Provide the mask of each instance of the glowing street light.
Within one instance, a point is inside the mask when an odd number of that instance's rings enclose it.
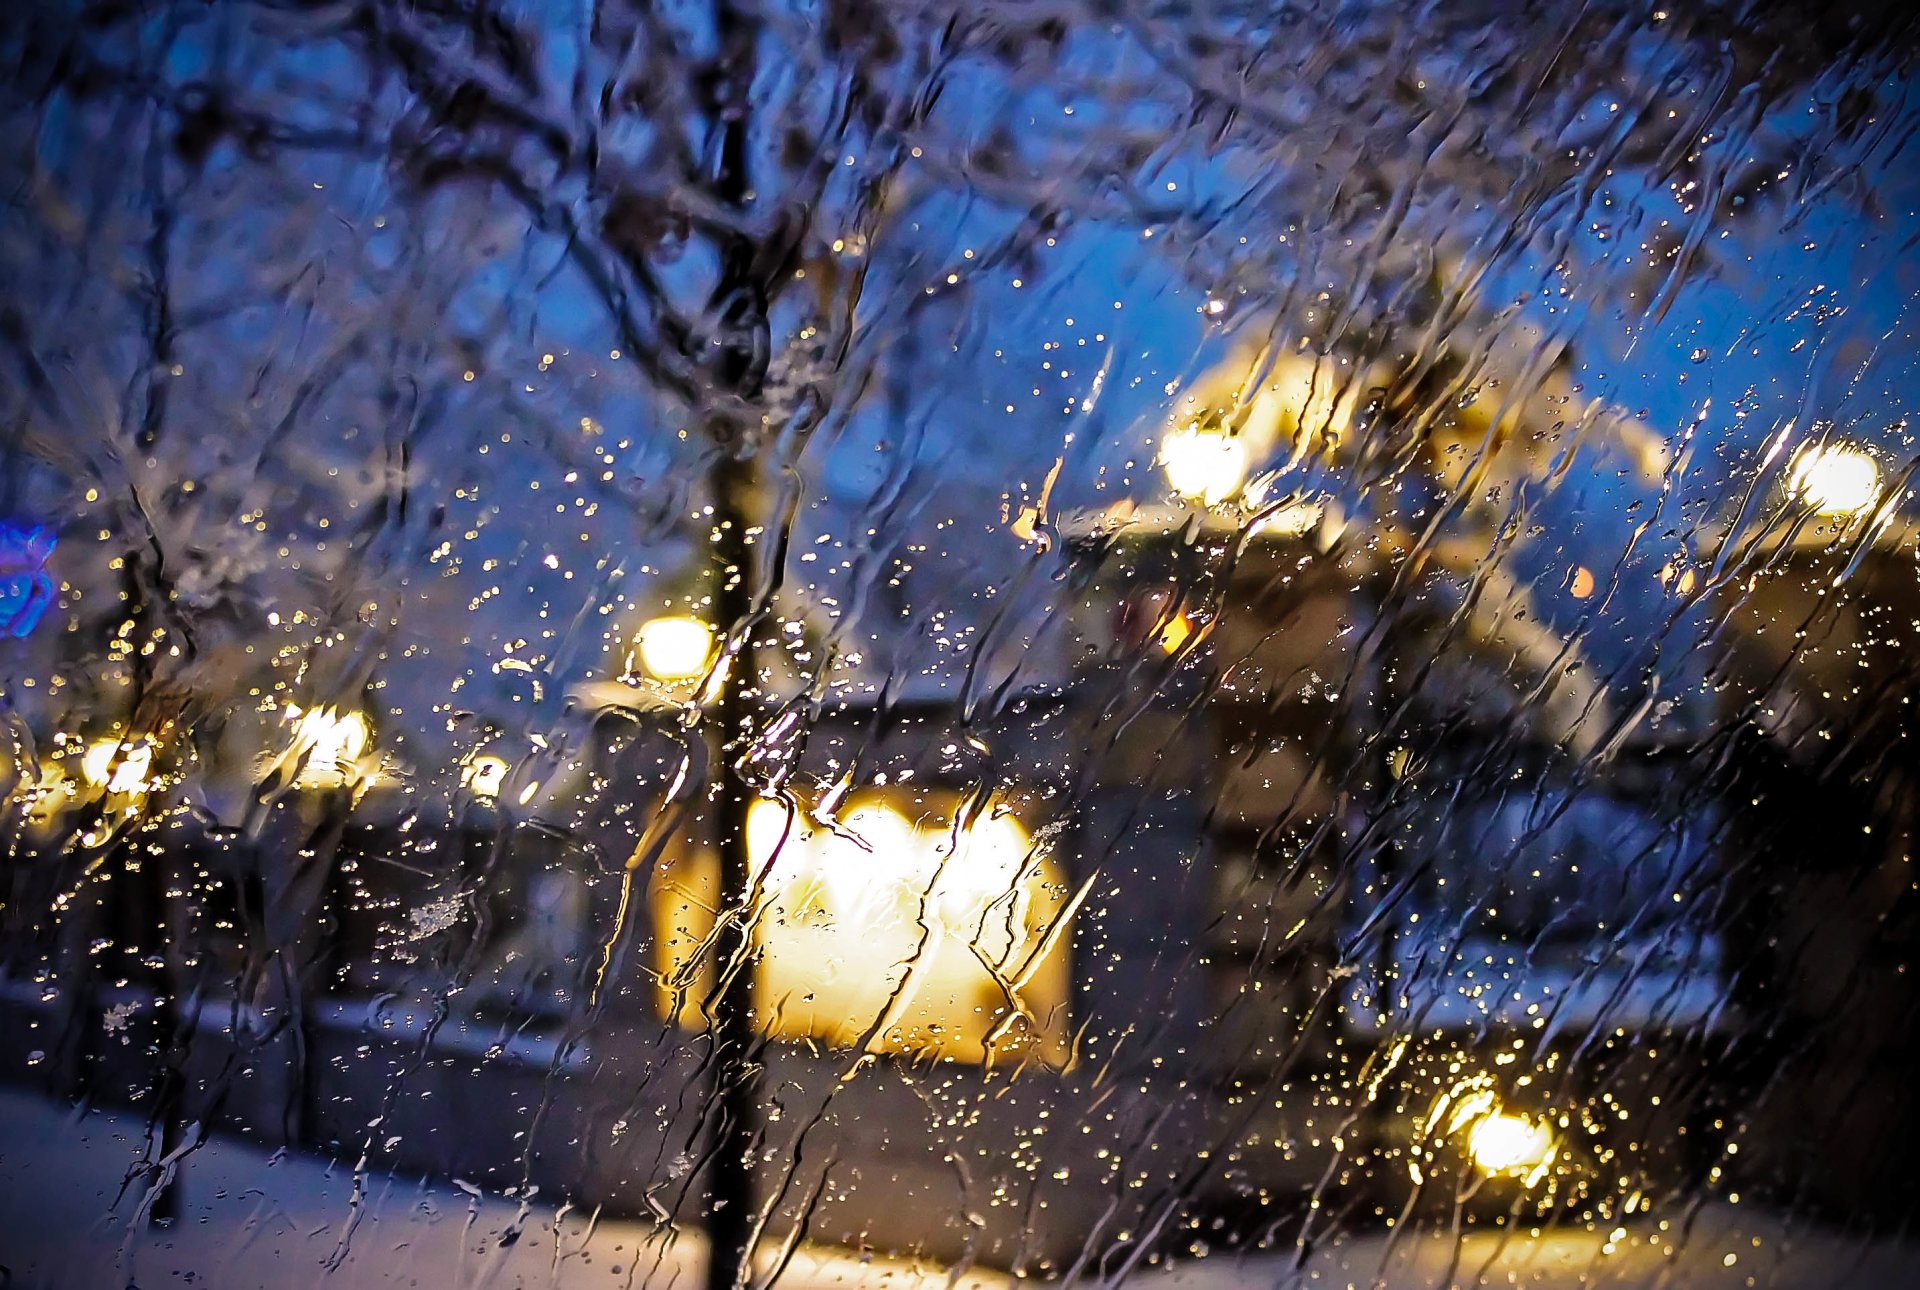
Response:
[[[649,675],[662,682],[681,682],[697,678],[707,671],[714,649],[713,629],[701,619],[686,615],[670,615],[651,619],[640,627],[636,642],[640,662]]]
[[[1172,617],[1157,635],[1157,643],[1166,654],[1175,654],[1195,633],[1194,623],[1183,612]]]
[[[1483,1074],[1465,1078],[1439,1096],[1424,1123],[1431,1129],[1437,1129],[1438,1136],[1457,1139],[1465,1155],[1475,1168],[1489,1177],[1513,1177],[1529,1188],[1543,1180],[1559,1151],[1559,1142],[1548,1120],[1510,1112],[1503,1106],[1490,1078]],[[1422,1179],[1416,1164],[1412,1168],[1416,1183]]]
[[[81,773],[87,784],[113,794],[132,795],[146,792],[153,758],[152,746],[146,742],[126,743],[114,738],[103,738],[90,744],[81,756]]]
[[[1157,459],[1174,491],[1212,507],[1226,500],[1241,490],[1249,465],[1248,445],[1243,437],[1193,423],[1165,435]]]
[[[499,797],[510,769],[509,763],[503,758],[488,754],[472,756],[463,767],[462,784],[478,797],[491,800]]]
[[[1163,437],[1157,461],[1174,491],[1209,507],[1230,501],[1256,506],[1275,476],[1271,471],[1248,484],[1249,471],[1278,447],[1291,443],[1291,456],[1279,473],[1294,468],[1309,451],[1334,449],[1349,435],[1366,382],[1350,375],[1344,382],[1326,360],[1304,355],[1282,355],[1270,363],[1256,353],[1244,350],[1201,376]],[[1258,388],[1249,389],[1249,363],[1260,373]]]
[[[365,716],[357,712],[342,713],[332,708],[301,709],[290,705],[286,711],[295,721],[291,755],[304,758],[294,781],[295,788],[342,788],[360,772],[359,764],[373,742],[371,724]]]
[[[1880,475],[1878,465],[1864,450],[1844,445],[1806,447],[1795,458],[1789,470],[1787,486],[1790,497],[1809,506],[1819,515],[1837,518],[1851,518],[1873,507],[1880,498]]]
[[[1494,1176],[1534,1177],[1551,1162],[1556,1146],[1555,1136],[1547,1123],[1500,1110],[1477,1119],[1468,1132],[1465,1144],[1467,1155],[1482,1172]]]

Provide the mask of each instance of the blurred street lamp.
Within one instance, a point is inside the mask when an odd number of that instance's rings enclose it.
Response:
[[[510,769],[509,763],[503,758],[488,754],[481,754],[469,758],[462,770],[462,784],[477,797],[491,800],[498,798]]]
[[[1213,506],[1231,498],[1242,488],[1249,465],[1248,444],[1243,437],[1194,423],[1166,434],[1157,459],[1171,486],[1183,496]]]
[[[342,713],[332,708],[301,709],[290,705],[286,712],[296,721],[290,755],[303,758],[293,786],[306,789],[343,787],[361,774],[359,764],[372,743],[371,723],[359,712]]]
[[[1798,453],[1790,466],[1787,483],[1789,496],[1808,506],[1818,515],[1843,519],[1852,518],[1872,508],[1880,499],[1880,474],[1877,464],[1869,454],[1858,448],[1838,444],[1829,446],[1809,446]]]
[[[1505,1108],[1488,1075],[1478,1074],[1462,1079],[1440,1094],[1421,1123],[1420,1136],[1454,1140],[1475,1169],[1489,1177],[1516,1178],[1529,1189],[1544,1179],[1559,1153],[1559,1142],[1548,1118],[1519,1114]],[[1415,1183],[1422,1181],[1421,1160],[1432,1161],[1431,1149],[1417,1152],[1410,1162]]]
[[[1157,634],[1157,642],[1162,650],[1169,655],[1176,653],[1194,635],[1195,629],[1193,624],[1186,614],[1180,613],[1173,616]]]
[[[145,741],[125,742],[116,738],[103,738],[90,744],[81,756],[81,774],[87,784],[113,794],[132,795],[146,791],[153,758],[152,746]]]
[[[1363,383],[1352,379],[1342,382],[1321,360],[1299,355],[1283,356],[1268,366],[1256,352],[1242,351],[1201,376],[1171,429],[1165,434],[1157,460],[1174,492],[1209,507],[1232,501],[1257,506],[1274,477],[1270,472],[1248,484],[1249,471],[1276,449],[1291,444],[1291,458],[1281,470],[1289,469],[1313,448],[1330,449],[1346,438],[1355,415]],[[1258,387],[1249,391],[1249,368],[1261,374]],[[1191,414],[1211,409],[1203,418]]]
[[[1503,1111],[1486,1115],[1474,1122],[1466,1137],[1466,1150],[1469,1157],[1482,1172],[1495,1176],[1531,1177],[1545,1168],[1555,1152],[1555,1137],[1547,1123]]]
[[[697,678],[707,671],[714,649],[713,629],[701,619],[687,615],[669,615],[651,619],[640,627],[636,642],[640,662],[649,675],[661,682],[682,682]]]

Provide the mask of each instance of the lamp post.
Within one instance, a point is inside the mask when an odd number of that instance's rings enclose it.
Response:
[[[714,674],[703,692],[712,704],[706,728],[713,755],[708,758],[717,782],[713,808],[719,866],[720,919],[713,945],[716,978],[709,1009],[719,1121],[710,1182],[708,1290],[736,1290],[750,1277],[754,1219],[753,1155],[757,1148],[761,1081],[753,1016],[754,982],[751,915],[753,876],[748,829],[754,794],[725,756],[728,743],[742,735],[752,720],[754,704],[750,688],[758,682],[750,527],[754,482],[752,464],[722,449],[710,474],[714,508],[713,550],[716,573],[712,609],[728,640],[710,666]]]
[[[94,741],[84,750],[80,760],[82,777],[89,786],[113,795],[132,796],[146,792],[153,761],[153,746],[145,740],[127,742],[117,738],[108,737]]]
[[[1157,459],[1173,490],[1210,507],[1224,502],[1240,493],[1244,484],[1249,464],[1249,444],[1244,436],[1191,424],[1166,434]]]
[[[723,450],[710,468],[709,593],[692,613],[690,604],[645,620],[634,636],[629,667],[684,704],[683,730],[705,743],[705,812],[719,867],[716,925],[708,949],[714,966],[713,983],[705,1002],[713,1073],[714,1141],[708,1157],[708,1290],[731,1290],[747,1279],[754,1228],[753,1157],[758,1148],[761,1095],[757,1029],[754,1023],[755,971],[752,961],[753,861],[749,845],[749,820],[757,795],[728,757],[728,748],[750,730],[758,702],[759,663],[753,634],[758,620],[752,591],[757,481],[753,462]],[[655,851],[651,828],[628,863],[628,882]]]
[[[364,714],[327,707],[303,710],[290,704],[286,715],[294,721],[294,730],[287,756],[295,761],[293,787],[303,789],[332,789],[359,785],[373,778],[362,763],[372,743],[372,727]]]

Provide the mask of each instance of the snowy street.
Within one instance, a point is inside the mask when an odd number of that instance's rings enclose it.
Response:
[[[7,1090],[0,1099],[0,1282],[11,1290],[92,1290],[112,1286],[359,1290],[363,1287],[575,1288],[696,1286],[704,1247],[698,1232],[665,1230],[638,1221],[601,1221],[534,1196],[526,1202],[403,1177],[369,1176],[357,1205],[352,1168],[215,1137],[186,1159],[182,1219],[137,1233],[128,1221],[140,1197],[116,1197],[127,1165],[139,1156],[142,1125],[130,1115],[95,1113],[80,1117],[20,1090]],[[1803,1230],[1728,1204],[1702,1207],[1686,1240],[1655,1220],[1619,1235],[1570,1231],[1508,1241],[1476,1234],[1457,1244],[1433,1232],[1398,1243],[1370,1234],[1315,1251],[1299,1268],[1284,1256],[1223,1254],[1133,1273],[1132,1283],[1174,1290],[1304,1287],[1415,1290],[1453,1286],[1720,1288],[1771,1287],[1777,1290],[1883,1290],[1920,1284],[1920,1247],[1861,1244],[1836,1233]],[[987,1269],[951,1278],[948,1270],[823,1246],[801,1245],[778,1277],[788,1290],[834,1287],[992,1287],[1010,1279]],[[762,1285],[783,1252],[762,1251]]]

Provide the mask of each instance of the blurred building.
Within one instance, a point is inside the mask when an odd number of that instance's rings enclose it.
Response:
[[[739,758],[763,793],[750,818],[754,985],[769,1099],[761,1186],[775,1231],[1046,1271],[1095,1248],[1170,1247],[1199,1231],[1246,1242],[1395,1213],[1410,1197],[1562,1212],[1644,1203],[1725,1174],[1727,1071],[1751,1055],[1725,1037],[1750,1009],[1807,1019],[1860,1007],[1859,1026],[1894,1035],[1871,1005],[1785,947],[1830,929],[1835,908],[1865,928],[1886,926],[1897,856],[1809,873],[1774,844],[1755,891],[1736,843],[1758,815],[1727,808],[1768,762],[1746,756],[1715,780],[1688,747],[1606,743],[1616,715],[1522,623],[1482,624],[1441,584],[1401,587],[1393,559],[1325,503],[1293,503],[1238,525],[1198,507],[1124,507],[1059,521],[1065,613],[1023,623],[933,667],[891,657],[809,689],[799,668],[768,681],[769,722]],[[685,613],[611,627],[618,647],[532,747],[482,734],[428,787],[404,787],[378,723],[351,708],[280,708],[219,727],[239,795],[208,781],[137,846],[153,880],[191,885],[199,913],[155,963],[118,975],[69,970],[113,908],[63,923],[52,946],[18,947],[7,1007],[14,1077],[103,1096],[151,1097],[154,1052],[187,1095],[182,1109],[267,1138],[643,1214],[699,1216],[709,1133],[705,1028],[720,902],[707,793],[712,748],[687,721],[714,643]],[[1741,671],[1728,689],[1782,712],[1881,750],[1890,701],[1843,693],[1864,649],[1890,649],[1877,599],[1853,599],[1832,650],[1769,658],[1778,622],[1828,612],[1836,554],[1781,553],[1802,575],[1729,610]],[[34,811],[98,830],[163,783],[142,743],[108,738],[56,753]],[[1763,1103],[1787,1125],[1837,1070],[1817,1044]],[[90,857],[53,848],[15,869],[53,902]],[[1890,1098],[1905,1050],[1846,1058],[1867,1097]],[[1880,544],[1861,565],[1898,582],[1902,547]],[[1762,742],[1794,748],[1791,720]],[[1855,1140],[1889,1122],[1864,1111]]]
[[[1920,1146],[1920,1122],[1910,1092],[1920,1058],[1916,980],[1920,919],[1912,861],[1920,797],[1914,707],[1920,679],[1910,641],[1920,617],[1919,533],[1899,514],[1874,461],[1861,450],[1834,445],[1806,449],[1787,471],[1763,515],[1725,530],[1715,555],[1725,574],[1713,597],[1720,630],[1715,654],[1722,734],[1709,753],[1737,831],[1725,857],[1731,991],[1752,1020],[1739,1054],[1751,1105],[1735,1171],[1750,1193],[1854,1223],[1900,1225],[1910,1217],[1911,1164]]]

